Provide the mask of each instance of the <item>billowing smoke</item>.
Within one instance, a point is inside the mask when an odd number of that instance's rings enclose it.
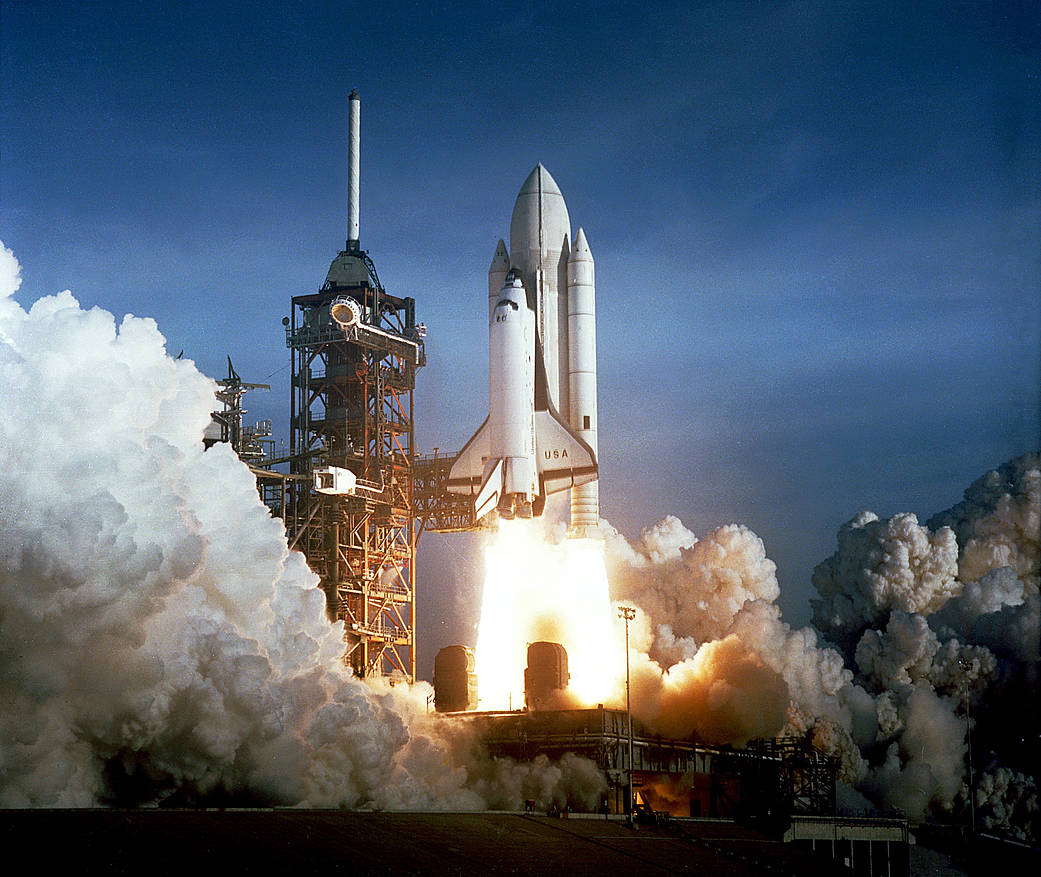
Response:
[[[782,677],[768,666],[735,635],[705,643],[693,656],[671,666],[662,674],[657,664],[649,661],[644,665],[638,658],[635,674],[633,704],[633,713],[658,732],[668,737],[684,739],[693,735],[710,744],[734,743],[741,746],[754,738],[770,738],[783,726],[788,698],[787,687]]]
[[[487,758],[465,725],[438,721],[426,713],[429,688],[373,684],[354,679],[341,664],[342,628],[325,620],[323,595],[299,553],[287,551],[284,529],[259,501],[252,476],[226,445],[204,451],[200,440],[214,404],[215,385],[186,360],[172,359],[153,320],[82,309],[69,292],[39,299],[27,313],[12,298],[20,283],[18,261],[0,245],[0,504],[5,512],[0,554],[0,807],[227,801],[321,806],[454,808],[521,807],[524,798],[592,808],[604,787],[592,763],[577,758],[521,765]]]
[[[26,312],[11,297],[21,281],[13,254],[0,247],[0,497],[6,513],[0,548],[0,806],[87,806],[102,803],[229,801],[347,807],[519,808],[526,798],[592,808],[605,787],[593,763],[577,758],[519,764],[487,758],[466,722],[442,723],[427,713],[427,689],[354,680],[341,664],[342,630],[324,619],[324,599],[301,555],[287,550],[282,524],[259,502],[252,477],[226,446],[201,448],[215,386],[188,361],[169,358],[153,321],[82,309],[69,292],[41,299]],[[976,814],[983,825],[1024,837],[1038,838],[1038,665],[1041,457],[1030,453],[991,471],[968,488],[964,501],[923,524],[907,513],[883,520],[865,511],[840,529],[837,551],[815,570],[814,628],[794,629],[780,618],[776,572],[759,537],[743,526],[724,526],[700,538],[669,517],[631,543],[603,522],[611,598],[642,609],[632,628],[633,710],[660,733],[735,744],[780,734],[800,736],[839,758],[842,780],[881,807],[899,807],[911,816],[963,814],[968,802],[966,706],[971,717]]]
[[[814,622],[820,631],[844,645],[856,639],[863,630],[876,625],[893,609],[928,614],[938,609],[960,590],[957,574],[958,548],[954,533],[947,527],[934,532],[920,525],[914,514],[898,514],[887,520],[880,520],[873,513],[864,511],[840,528],[838,538],[839,550],[815,569],[812,582],[822,598],[814,601]]]
[[[699,540],[675,518],[666,518],[632,544],[603,523],[613,599],[640,607],[644,615],[636,645],[649,656],[634,669],[634,710],[664,732],[695,733],[707,741],[741,744],[752,737],[778,733],[798,735],[840,759],[840,779],[882,808],[898,808],[915,819],[931,814],[962,814],[969,804],[968,729],[971,723],[976,813],[983,826],[1022,837],[1041,838],[1036,780],[1041,726],[1033,708],[1038,692],[1039,570],[1041,563],[1041,457],[1033,452],[1005,464],[969,486],[964,501],[922,525],[911,513],[884,519],[863,511],[838,531],[838,550],[815,568],[814,624],[826,643],[810,628],[795,630],[781,620],[775,571],[760,539],[744,526],[724,526]],[[722,710],[723,722],[679,722],[691,706],[704,720],[733,699],[743,708]],[[667,703],[662,691],[670,685],[689,694]],[[718,687],[721,694],[700,700],[704,687]],[[769,672],[745,673],[750,660]],[[724,663],[710,659],[723,651],[731,656]],[[787,712],[776,719],[779,701]],[[666,673],[655,687],[655,671]]]
[[[853,674],[834,650],[819,648],[813,630],[791,630],[774,601],[779,594],[775,564],[767,558],[763,541],[745,526],[728,526],[717,529],[700,541],[676,519],[670,517],[648,530],[632,545],[605,523],[604,528],[613,598],[640,607],[647,635],[635,645],[646,649],[655,670],[667,670],[666,679],[678,687],[689,675],[688,665],[701,660],[721,676],[717,683],[709,677],[704,683],[717,688],[710,702],[719,705],[721,694],[731,694],[741,700],[743,709],[733,712],[725,735],[693,727],[705,742],[742,744],[755,737],[771,737],[781,733],[826,740],[828,751],[841,757],[844,777],[854,783],[866,772],[858,747],[873,740],[877,724],[873,702],[866,692],[853,685]],[[634,710],[646,721],[658,726],[663,711],[658,690],[637,678],[634,687]],[[721,645],[763,668],[757,673],[744,675],[740,689],[728,680],[728,661],[707,661],[702,655],[714,655]],[[685,702],[674,698],[671,707]]]

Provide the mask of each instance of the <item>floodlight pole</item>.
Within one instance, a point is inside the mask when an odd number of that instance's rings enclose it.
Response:
[[[636,611],[633,607],[619,607],[619,617],[624,618],[625,624],[626,683],[626,701],[628,725],[628,804],[627,808],[629,824],[633,823],[633,735],[630,688],[629,633],[629,622],[635,618]]]
[[[968,674],[966,674],[964,681],[967,745],[968,779],[970,814],[970,836],[975,837],[975,816],[974,783],[972,757],[971,721],[970,708],[970,691]],[[972,669],[972,664],[964,658],[959,660],[960,667],[966,671]]]

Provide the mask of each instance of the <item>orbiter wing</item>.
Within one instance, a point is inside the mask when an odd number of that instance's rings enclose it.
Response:
[[[561,421],[552,408],[535,411],[535,448],[537,469],[539,473],[540,493],[544,496],[593,481],[598,477],[598,467],[594,450]]]
[[[479,519],[496,508],[499,503],[505,481],[504,459],[490,460],[489,424],[487,418],[475,435],[467,442],[450,469],[446,487],[449,492],[475,496],[475,519]]]
[[[476,493],[484,481],[485,465],[490,455],[489,421],[487,417],[478,430],[463,447],[449,471],[449,477],[446,484],[448,491],[454,493]]]

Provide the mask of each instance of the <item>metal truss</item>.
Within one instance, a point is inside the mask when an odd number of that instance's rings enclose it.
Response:
[[[416,517],[420,524],[420,532],[458,532],[478,529],[482,525],[475,521],[473,496],[449,493],[446,487],[449,472],[458,455],[440,456],[435,454],[416,458],[414,468],[414,497]]]
[[[345,660],[358,676],[386,676],[415,679],[415,552],[418,533],[414,502],[414,447],[413,394],[416,370],[425,363],[421,328],[416,328],[413,299],[392,297],[379,287],[369,259],[363,254],[369,280],[346,287],[328,283],[316,294],[292,298],[292,318],[284,321],[292,362],[290,476],[282,482],[284,517],[291,545],[304,552],[310,567],[320,576],[330,618],[344,623]],[[330,494],[317,490],[313,475],[319,467],[334,467],[354,474],[349,492]],[[345,330],[330,316],[330,304],[338,297],[349,296],[361,307],[361,324]]]

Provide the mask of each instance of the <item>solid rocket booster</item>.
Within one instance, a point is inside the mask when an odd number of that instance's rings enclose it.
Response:
[[[450,472],[449,491],[474,493],[478,480],[482,488],[476,504],[479,517],[494,507],[485,493],[496,459],[504,459],[503,470],[516,469],[509,486],[501,488],[500,513],[519,514],[541,514],[546,494],[571,488],[571,533],[579,537],[596,531],[599,518],[597,479],[597,424],[594,262],[582,228],[572,242],[569,213],[559,188],[544,167],[539,163],[522,185],[511,216],[509,252],[500,239],[489,269],[490,418],[463,450]],[[510,457],[508,451],[519,446],[520,420],[503,393],[516,385],[502,370],[515,371],[518,367],[512,347],[501,334],[495,318],[504,299],[524,306],[532,322],[533,343],[523,341],[533,356],[531,393],[525,384],[524,393],[532,399],[537,487],[530,497],[519,487],[528,476],[520,457]],[[488,456],[478,471],[474,455],[484,440],[477,441],[488,427]],[[547,470],[555,453],[567,455],[566,466]],[[490,433],[501,428],[513,431],[514,437],[508,440],[500,432],[491,440]],[[568,436],[550,439],[549,433],[560,427]],[[517,280],[524,292],[523,303],[516,299]]]
[[[570,418],[572,429],[598,454],[596,417],[597,411],[594,262],[583,231],[581,227],[575,236],[573,246],[567,263],[568,343],[568,375]],[[598,479],[572,488],[571,493],[571,528],[573,533],[581,535],[597,530],[599,518]]]

